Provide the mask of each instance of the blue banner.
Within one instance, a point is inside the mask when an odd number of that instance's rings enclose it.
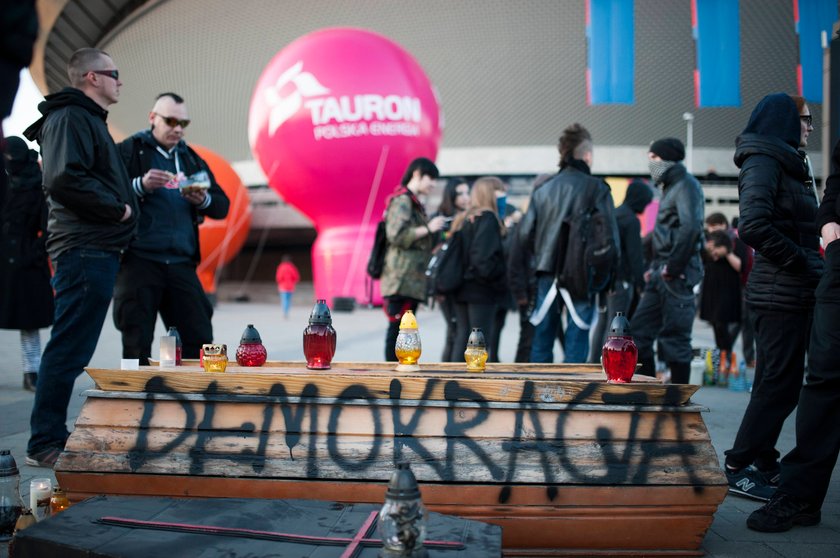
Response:
[[[741,106],[740,85],[740,65],[739,4],[738,0],[692,0],[693,33],[696,42],[697,66],[695,77],[695,102],[698,107]]]
[[[794,4],[798,6],[799,18],[795,25],[799,38],[799,52],[801,72],[800,93],[807,101],[820,103],[823,101],[823,67],[822,32],[825,32],[830,41],[833,23],[838,19],[838,7],[837,0],[800,0]]]
[[[634,100],[634,33],[633,0],[587,0],[586,23],[586,33],[588,49],[587,88],[588,104],[632,104]]]

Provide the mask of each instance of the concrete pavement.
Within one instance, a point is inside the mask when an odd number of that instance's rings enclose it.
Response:
[[[770,557],[794,558],[840,556],[840,467],[835,467],[835,473],[823,510],[822,523],[816,527],[798,528],[779,534],[762,534],[748,530],[745,525],[746,517],[761,504],[729,495],[718,510],[703,545],[706,555],[715,558]],[[271,360],[303,361],[302,336],[313,302],[311,285],[303,285],[295,295],[289,320],[283,319],[273,285],[251,285],[244,289],[239,284],[220,287],[218,305],[213,319],[216,341],[235,348],[246,325],[253,324],[259,330]],[[21,490],[27,502],[30,478],[53,477],[52,470],[25,466],[24,461],[29,429],[29,417],[33,395],[22,390],[19,337],[17,332],[0,330],[0,448],[10,448],[21,470]],[[336,361],[382,361],[386,322],[380,309],[361,307],[350,313],[333,313],[334,326],[338,334]],[[709,409],[704,418],[720,460],[734,440],[749,394],[705,386],[694,395],[693,401]],[[443,346],[444,326],[440,311],[423,308],[417,313],[424,350],[422,360],[436,361]],[[97,367],[118,367],[121,354],[120,338],[109,313],[91,365]],[[513,361],[519,328],[516,315],[509,314],[502,336],[500,355],[502,362]],[[93,387],[93,381],[85,374],[77,380],[70,406],[70,423],[75,419],[83,402],[82,392]],[[707,324],[696,321],[693,342],[694,347],[713,347],[713,335]],[[778,448],[783,454],[794,446],[794,415],[789,418],[779,440]],[[251,302],[229,302],[244,290],[251,297]],[[7,545],[0,543],[0,558],[6,558]],[[48,330],[42,330],[42,344],[48,341]],[[165,333],[159,322],[157,336]],[[828,429],[839,425],[826,425]]]

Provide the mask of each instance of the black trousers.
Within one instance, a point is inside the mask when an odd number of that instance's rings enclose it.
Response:
[[[159,312],[166,328],[176,327],[181,337],[183,358],[198,358],[202,344],[213,342],[212,316],[213,308],[203,290],[196,274],[194,263],[166,264],[138,257],[128,252],[121,263],[114,291],[114,307],[113,314],[115,325],[122,332],[123,358],[138,358],[141,365],[148,364],[152,349],[156,319]]]
[[[796,407],[802,386],[805,358],[812,322],[812,312],[773,312],[753,308],[757,354],[756,370],[751,396],[732,448],[725,452],[728,466],[740,468],[754,463],[759,469],[766,470],[774,468],[780,454],[775,447],[785,420]]]
[[[820,506],[825,497],[840,448],[840,330],[838,320],[840,313],[840,242],[834,241],[827,246],[825,271],[816,292],[816,303],[809,350],[807,384],[802,388],[796,424],[796,447],[782,459],[782,476],[779,490]]]
[[[639,361],[642,365],[641,374],[655,377],[654,354],[654,342],[658,342],[659,352],[659,360],[670,364],[689,365],[692,359],[691,337],[695,311],[695,300],[691,287],[682,279],[666,281],[659,275],[659,270],[655,270],[644,291],[638,307],[635,312],[631,326],[638,349]],[[688,378],[680,377],[680,381],[688,382]],[[681,371],[686,366],[680,366]]]

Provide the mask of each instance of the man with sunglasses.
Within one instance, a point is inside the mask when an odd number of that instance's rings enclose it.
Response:
[[[108,54],[98,49],[84,48],[75,52],[67,63],[70,86],[48,96],[38,107],[43,116],[24,132],[27,138],[39,141],[43,163],[43,182],[49,208],[47,249],[54,266],[55,316],[50,338],[42,357],[31,418],[31,436],[28,444],[26,463],[33,466],[52,467],[62,450],[69,434],[66,427],[67,408],[75,380],[88,364],[94,352],[113,292],[121,252],[126,248],[136,228],[137,200],[131,189],[130,181],[106,124],[107,108],[118,101],[121,84],[118,70]]]
[[[156,321],[159,312],[166,328],[177,327],[182,341],[183,358],[198,358],[201,345],[213,341],[212,318],[213,309],[196,275],[196,267],[200,259],[198,226],[205,218],[222,219],[227,216],[230,203],[206,163],[183,139],[185,129],[190,123],[184,98],[168,91],[159,95],[149,115],[150,128],[136,133],[117,146],[131,178],[132,188],[140,206],[138,231],[121,263],[114,294],[114,323],[122,333],[123,357],[139,359],[141,364],[147,364],[151,353]],[[210,187],[202,188],[195,185],[203,182]]]

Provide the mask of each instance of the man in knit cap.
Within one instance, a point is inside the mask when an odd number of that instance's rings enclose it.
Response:
[[[704,198],[699,184],[695,177],[688,173],[682,162],[685,152],[682,142],[675,138],[664,138],[651,143],[648,155],[649,170],[653,181],[663,191],[652,237],[653,258],[650,269],[645,272],[646,285],[632,323],[632,329],[638,348],[642,374],[655,376],[654,343],[658,338],[661,353],[658,358],[669,366],[673,383],[688,383],[692,356],[691,334],[695,311],[694,286],[702,280],[703,269],[700,255],[703,245]]]

